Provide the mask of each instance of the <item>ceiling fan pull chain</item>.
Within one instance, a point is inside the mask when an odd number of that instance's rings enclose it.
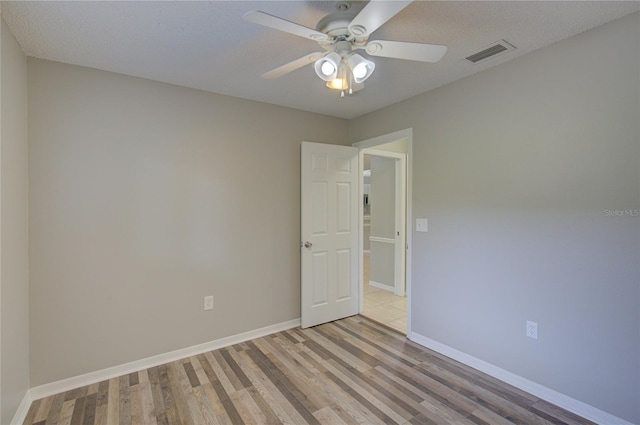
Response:
[[[353,72],[350,68],[350,72],[348,73],[349,77],[349,95],[352,95],[353,93]]]

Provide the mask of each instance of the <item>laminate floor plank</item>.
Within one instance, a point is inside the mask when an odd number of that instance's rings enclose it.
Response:
[[[375,356],[390,356],[404,362],[408,365],[415,365],[424,361],[422,353],[407,349],[410,345],[392,341],[391,345],[384,343],[382,339],[378,339],[368,338],[362,334],[359,334],[355,331],[347,327],[341,326],[336,322],[337,328],[344,332],[344,334],[351,338],[352,343],[367,352]]]
[[[200,382],[196,372],[191,362],[189,361],[185,361],[182,365],[185,370],[191,386],[192,388],[200,386]]]
[[[336,412],[343,411],[359,425],[374,425],[385,424],[377,416],[357,401],[352,395],[336,382],[328,376],[331,372],[328,371],[318,375],[315,378],[324,390],[334,398],[336,406],[339,406],[339,411],[335,406],[333,407]]]
[[[550,421],[552,418],[561,423],[565,423],[569,425],[580,425],[585,424],[584,419],[575,414],[565,410],[544,400],[539,400],[532,404],[529,409],[536,414],[545,414]]]
[[[447,416],[455,416],[468,417],[478,407],[469,403],[464,397],[458,396],[446,386],[440,383],[418,373],[400,363],[393,366],[387,363],[381,366],[392,374],[397,376],[414,387],[419,389],[425,396],[425,401],[421,403],[427,408],[444,406],[448,408],[442,411],[450,411],[455,413],[447,413]],[[475,423],[481,425],[487,424],[478,418],[474,419],[469,420],[465,419],[464,423]]]
[[[64,402],[57,423],[59,425],[70,425],[75,405],[76,400],[69,400]]]
[[[64,401],[65,403],[65,398],[64,394],[58,394],[52,397],[52,403],[46,418],[45,425],[57,425],[62,408]]]
[[[328,360],[332,355],[336,355],[342,359],[357,370],[363,372],[370,369],[372,366],[368,364],[364,361],[352,355],[341,347],[327,340],[320,334],[316,332],[310,332],[311,338],[303,343],[318,355],[322,359]]]
[[[247,391],[255,403],[261,411],[265,419],[264,424],[269,425],[278,425],[282,423],[277,416],[271,407],[262,396],[258,390],[253,385],[249,387],[248,386]]]
[[[141,396],[140,385],[137,384],[130,387],[130,401],[131,421],[132,425],[140,425],[144,424],[143,411]],[[130,385],[132,381],[130,380]]]
[[[231,353],[236,351],[228,348],[219,350],[221,355],[224,359],[226,363],[231,369],[233,373],[239,382],[239,385],[237,389],[244,389],[250,387],[251,383],[240,367],[238,366],[233,357]]]
[[[211,419],[211,423],[215,425],[219,425],[222,423],[219,419],[219,416],[224,414],[224,407],[218,397],[213,387],[210,383],[206,383],[208,384],[201,385],[200,389],[201,389],[206,400],[202,399],[205,404],[207,400],[213,415]]]
[[[189,360],[194,370],[199,382],[201,386],[209,382],[208,378],[198,358],[198,356],[193,356],[189,358]]]
[[[232,367],[228,363],[225,358],[222,354],[222,350],[217,350],[211,353],[215,359],[217,364],[220,366],[220,370],[229,381],[232,387],[227,390],[228,393],[231,394],[244,388],[243,384],[236,374]]]
[[[198,403],[198,399],[193,389],[200,386],[199,380],[195,386],[192,377],[195,376],[195,372],[190,361],[185,362],[174,362],[175,368],[175,385],[177,389],[176,392],[182,395],[181,399],[183,400],[182,404],[184,414],[182,423],[206,423],[200,407]]]
[[[157,421],[155,415],[153,396],[149,377],[148,370],[143,370],[139,372],[140,381],[139,384],[140,385],[139,390],[140,401],[142,413],[141,414],[143,423],[149,425],[157,425]]]
[[[516,404],[484,389],[463,378],[456,377],[437,367],[431,368],[418,367],[417,369],[439,383],[449,388],[454,392],[472,401],[476,404],[518,425],[551,425],[545,418],[531,413],[525,408],[518,404]]]
[[[360,316],[352,317],[306,329],[295,328],[106,380],[33,401],[23,425],[285,425],[383,425],[595,425],[589,421],[550,403],[410,341],[400,333]]]
[[[222,369],[213,356],[208,353],[199,358],[206,374],[224,411],[219,414],[219,419],[226,421],[223,416],[225,416],[234,423],[244,423],[235,406],[229,396],[229,393],[233,393],[235,391],[232,385],[228,380]],[[226,383],[226,389],[224,384],[222,383]]]
[[[236,391],[235,387],[213,354],[209,352],[204,354],[209,367],[213,372],[213,381],[211,380],[212,376],[207,373],[209,380],[212,384],[218,382],[226,394],[230,394]],[[206,370],[205,365],[202,366]]]
[[[380,405],[391,408],[391,413],[387,412],[388,415],[393,416],[397,414],[405,419],[398,422],[402,423],[419,413],[416,409],[389,392],[387,388],[371,379],[366,379],[366,374],[371,371],[360,372],[341,359],[340,357],[331,353],[326,353],[329,358],[327,362],[333,373],[340,374],[351,382],[361,391],[358,392],[370,394],[367,400],[378,399]]]
[[[147,375],[148,377],[151,395],[152,411],[151,415],[155,418],[157,425],[168,425],[168,420],[166,416],[164,404],[164,397],[161,390],[158,372],[158,367],[155,367],[147,369]]]
[[[314,413],[314,414],[318,420],[322,423],[340,425],[349,425],[341,419],[330,407],[325,407]]]
[[[265,416],[249,394],[246,389],[242,389],[233,394],[231,397],[239,412],[246,424],[264,424],[267,420]]]
[[[401,424],[405,422],[413,416],[402,409],[395,403],[385,397],[381,397],[374,389],[357,379],[347,371],[337,365],[336,370],[328,373],[329,378],[337,384],[344,390],[349,392],[354,399],[369,411],[378,417],[386,424],[392,424],[396,423]]]
[[[174,399],[172,387],[169,381],[169,377],[167,371],[167,365],[158,366],[158,373],[160,386],[163,398],[164,412],[163,417],[166,417],[167,425],[180,425],[176,404]]]
[[[250,350],[246,351],[251,358],[261,369],[267,377],[285,397],[307,424],[312,425],[320,424],[311,412],[318,410],[309,398],[280,370],[256,344],[261,342],[259,340],[248,343]]]
[[[96,402],[97,394],[94,392],[87,396],[85,405],[84,416],[82,420],[82,425],[94,425],[95,421],[96,406]]]
[[[35,423],[39,422],[46,421],[50,411],[54,396],[52,396],[43,399],[39,405],[39,407],[33,420]]]
[[[268,346],[273,347],[271,352],[265,354],[274,365],[278,369],[290,380],[294,387],[300,390],[295,394],[304,394],[303,399],[303,403],[307,409],[312,413],[330,404],[331,400],[321,391],[317,388],[312,376],[303,373],[304,367],[300,367],[291,357],[286,351],[278,349],[274,338],[269,341],[260,341],[261,346]]]
[[[84,417],[84,411],[86,403],[86,395],[76,399],[76,401],[70,424],[73,425],[82,425],[82,421]]]
[[[312,362],[309,362],[308,358],[302,356],[297,344],[293,345],[286,339],[280,338],[274,338],[270,343],[275,347],[278,354],[282,353],[284,360],[289,366],[289,370],[296,370],[307,378],[312,379],[317,373],[321,373]]]
[[[206,388],[203,386],[201,386],[192,390],[195,398],[196,404],[199,410],[199,414],[203,419],[203,423],[208,424],[217,424],[217,416],[212,406],[209,402],[209,400]]]
[[[238,353],[239,363],[244,370],[258,392],[268,404],[281,423],[286,424],[290,424],[305,423],[305,421],[272,381],[265,375],[259,366],[255,364],[248,354],[249,349]]]
[[[119,378],[114,378],[109,380],[109,385],[107,399],[107,425],[118,425],[119,421]]]

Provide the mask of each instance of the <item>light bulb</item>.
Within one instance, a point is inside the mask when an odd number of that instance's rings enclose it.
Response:
[[[336,78],[337,76],[338,67],[342,59],[340,55],[336,52],[332,52],[322,58],[318,59],[315,63],[314,67],[315,71],[319,78],[325,81],[330,81]]]
[[[327,61],[326,61],[322,63],[321,70],[324,75],[328,76],[334,73],[335,69],[335,68],[333,64]],[[366,68],[365,71],[366,73]]]
[[[345,85],[343,79],[339,78],[330,81],[326,83],[327,87],[332,89],[341,90],[345,88]]]
[[[353,75],[356,79],[360,79],[364,77],[367,73],[367,65],[364,63],[359,63],[353,70]]]

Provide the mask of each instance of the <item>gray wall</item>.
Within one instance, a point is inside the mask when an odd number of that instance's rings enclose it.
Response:
[[[31,311],[31,385],[35,386],[300,317],[299,186],[300,141],[343,143],[347,142],[347,124],[345,120],[75,66],[30,59],[28,65],[29,86]],[[203,311],[203,296],[214,295],[214,312]]]
[[[0,18],[1,34],[1,64],[0,159],[0,318],[0,392],[1,396],[0,411],[0,423],[9,424],[14,415],[29,386],[29,286],[28,263],[28,166],[27,127],[27,61],[4,21]]]
[[[429,233],[413,233],[412,324],[413,331],[632,422],[640,423],[640,217],[613,212],[640,209],[640,15],[636,13],[468,78],[349,122],[350,140],[361,140],[413,127],[413,218],[429,218]],[[525,320],[539,322],[539,340],[525,337]]]
[[[371,236],[388,239],[395,239],[395,160],[390,158],[371,156],[371,192],[370,196],[371,210]],[[392,291],[395,283],[395,244],[372,240],[370,244],[370,280],[389,287]]]

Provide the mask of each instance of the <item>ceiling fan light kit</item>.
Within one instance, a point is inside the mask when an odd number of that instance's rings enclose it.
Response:
[[[316,74],[329,88],[341,91],[342,98],[346,91],[350,94],[364,88],[363,82],[369,78],[375,69],[375,63],[354,51],[365,50],[368,55],[433,63],[440,60],[446,52],[447,46],[419,43],[379,40],[369,41],[370,35],[394,16],[410,4],[412,0],[383,1],[370,0],[358,14],[353,13],[350,2],[341,1],[336,4],[336,11],[320,19],[315,30],[284,19],[259,11],[248,12],[244,16],[244,20],[315,41],[328,53],[314,53],[295,60],[263,74],[263,78],[277,78],[313,62]]]
[[[317,76],[325,81],[328,88],[341,91],[341,97],[344,97],[345,90],[350,94],[363,88],[363,83],[373,72],[375,68],[375,64],[356,53],[344,53],[341,55],[336,52],[332,52],[327,55],[317,60],[314,66]]]

